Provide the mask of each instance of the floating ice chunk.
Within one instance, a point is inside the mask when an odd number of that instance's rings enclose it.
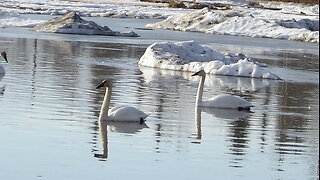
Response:
[[[53,32],[60,33],[75,34],[96,35],[118,36],[124,36],[135,37],[139,36],[136,33],[132,32],[125,33],[121,33],[117,31],[113,31],[109,28],[106,26],[101,26],[92,21],[87,21],[81,18],[78,14],[74,12],[70,12],[70,13],[60,17],[52,19],[45,23],[41,24],[38,25],[30,29],[36,31]]]
[[[259,78],[276,79],[280,79],[278,76],[270,72],[265,68],[260,66],[256,63],[252,62],[243,55],[241,54],[237,55],[229,53],[222,54],[207,47],[202,46],[197,43],[193,41],[188,41],[184,42],[179,42],[175,43],[169,42],[154,43],[147,48],[143,56],[140,58],[139,65],[142,66],[157,68],[180,71],[195,72],[204,69],[206,73],[211,74],[233,76],[250,77]]]

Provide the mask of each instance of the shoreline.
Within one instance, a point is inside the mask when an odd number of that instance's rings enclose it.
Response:
[[[120,2],[116,0],[64,0],[62,1],[75,2],[79,2],[92,3],[109,4],[124,5],[141,6],[148,7],[146,6],[163,7],[167,7],[167,4],[163,3],[158,3],[144,2],[136,1],[138,2],[128,1],[122,1]]]

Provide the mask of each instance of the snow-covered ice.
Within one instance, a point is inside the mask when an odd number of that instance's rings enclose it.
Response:
[[[162,19],[167,17],[178,12],[186,11],[186,10],[166,8],[155,6],[154,7],[154,3],[129,3],[130,1],[121,0],[116,3],[113,1],[106,1],[102,2],[96,1],[87,2],[84,0],[78,2],[59,0],[18,0],[6,0],[1,2],[0,11],[19,14],[33,14],[56,15],[61,15],[69,13],[74,11],[79,12],[81,16],[96,17],[102,16],[103,17],[133,18],[151,18]]]
[[[220,34],[241,36],[258,37],[282,39],[303,41],[308,42],[319,42],[319,18],[317,17],[308,18],[300,15],[274,16],[270,17],[267,13],[272,13],[272,10],[256,10],[241,8],[243,9],[224,10],[226,11],[216,10],[214,11],[207,8],[194,11],[169,17],[165,20],[155,23],[146,25],[147,28],[154,28],[176,30],[183,31],[200,32],[216,34]]]
[[[179,71],[196,72],[202,69],[204,69],[206,73],[210,74],[231,76],[248,77],[256,78],[277,79],[281,79],[277,75],[269,71],[265,68],[254,62],[252,62],[242,54],[223,53],[215,51],[207,47],[202,46],[194,41],[187,41],[185,42],[165,42],[155,43],[149,46],[139,61],[139,65],[148,67]]]
[[[78,14],[74,12],[71,12],[63,16],[52,19],[45,23],[41,24],[38,25],[30,29],[35,31],[52,32],[60,33],[75,34],[96,35],[118,36],[137,37],[139,36],[137,34],[133,32],[121,33],[117,31],[113,31],[109,28],[106,26],[101,26],[92,21],[87,21],[81,18]]]
[[[63,15],[73,11],[78,12],[81,16],[94,17],[100,16],[105,17],[132,18],[143,18],[164,19],[166,20],[153,24],[146,25],[150,28],[155,28],[170,29],[184,31],[192,31],[217,34],[223,34],[239,36],[261,37],[302,41],[309,42],[319,42],[319,5],[312,5],[314,6],[286,3],[259,3],[265,7],[275,7],[280,10],[273,10],[261,8],[249,8],[243,4],[231,4],[232,9],[224,11],[222,10],[210,10],[206,9],[198,10],[187,9],[167,8],[163,4],[157,5],[153,3],[142,3],[136,0],[122,0],[118,1],[112,0],[76,0],[76,2],[59,0],[5,0],[1,2],[0,11],[0,27],[19,26],[24,26],[31,27],[42,22],[42,21],[23,18],[19,17],[20,14],[34,14],[57,15]]]

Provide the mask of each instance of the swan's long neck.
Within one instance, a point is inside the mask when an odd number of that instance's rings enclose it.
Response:
[[[201,80],[200,80],[197,93],[196,102],[196,106],[198,106],[202,104],[202,101],[203,91],[205,79],[205,75],[203,76],[201,76]]]
[[[103,102],[101,107],[99,119],[102,120],[106,120],[108,117],[108,113],[110,105],[112,91],[112,87],[111,85],[107,87],[106,86],[106,91]]]

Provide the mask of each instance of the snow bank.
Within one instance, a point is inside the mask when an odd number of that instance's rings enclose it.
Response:
[[[209,74],[232,76],[250,77],[257,78],[276,79],[280,79],[278,76],[270,72],[264,68],[255,63],[248,60],[245,56],[241,54],[221,53],[213,50],[207,47],[204,47],[193,41],[189,41],[185,42],[181,42],[173,43],[169,42],[155,43],[149,46],[146,50],[144,54],[140,59],[139,64],[140,66],[144,66],[171,70],[192,72],[196,72],[202,69]]]
[[[30,29],[35,31],[54,32],[59,33],[76,34],[97,35],[118,36],[123,36],[138,37],[138,36],[135,32],[122,33],[115,31],[113,31],[106,26],[101,26],[92,21],[87,21],[82,19],[77,13],[73,12],[72,12],[63,16],[50,20],[46,23],[40,24]]]
[[[164,19],[178,11],[178,12],[185,11],[180,9],[173,9],[151,6],[154,4],[140,3],[129,3],[123,2],[123,0],[111,3],[107,1],[101,2],[96,1],[88,2],[77,2],[58,0],[18,0],[7,0],[2,2],[1,1],[0,11],[4,11],[12,13],[23,14],[35,14],[58,15],[62,15],[71,12],[76,11],[81,13],[81,16],[88,16],[96,17],[100,16],[107,17],[130,18],[159,18]]]
[[[145,25],[148,28],[154,28],[176,30],[183,31],[202,32],[216,34],[221,34],[243,36],[272,38],[303,41],[308,42],[319,42],[319,21],[318,17],[313,17],[314,19],[307,18],[295,20],[302,17],[295,15],[288,15],[284,18],[283,14],[278,16],[272,15],[272,19],[267,13],[273,14],[271,10],[258,10],[238,9],[223,11],[217,10],[213,11],[206,8],[200,10],[168,17],[167,19],[157,23]]]
[[[32,27],[36,25],[37,24],[44,22],[45,21],[39,20],[33,20],[29,18],[23,18],[18,16],[20,15],[13,13],[8,13],[0,10],[0,28],[11,27],[11,26],[20,27]]]

